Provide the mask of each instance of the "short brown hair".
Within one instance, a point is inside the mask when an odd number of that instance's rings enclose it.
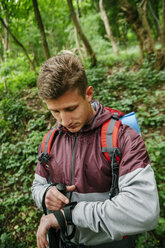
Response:
[[[73,89],[78,89],[80,94],[84,97],[85,96],[85,92],[88,86],[87,78],[86,75],[85,70],[81,62],[78,58],[78,57],[70,53],[67,53],[63,54],[57,55],[49,59],[45,62],[41,68],[37,81],[38,93],[41,98],[45,100],[49,100],[56,99],[62,95],[67,91]]]

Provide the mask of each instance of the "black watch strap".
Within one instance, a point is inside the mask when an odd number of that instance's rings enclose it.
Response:
[[[66,223],[65,218],[63,214],[60,210],[56,211],[53,211],[53,213],[55,216],[57,220],[61,230],[63,233],[64,235],[66,228]]]
[[[72,218],[72,211],[76,205],[78,203],[76,202],[71,202],[70,204],[66,205],[63,209],[65,216],[65,220],[66,218],[67,225],[73,225]]]

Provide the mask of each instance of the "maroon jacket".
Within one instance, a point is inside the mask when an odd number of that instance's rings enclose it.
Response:
[[[150,165],[150,160],[143,141],[140,135],[133,129],[125,125],[121,125],[118,136],[118,146],[122,154],[119,169],[119,194],[110,201],[108,195],[112,179],[110,165],[101,150],[101,127],[104,122],[111,118],[111,113],[96,101],[93,105],[96,110],[95,114],[83,128],[77,133],[71,133],[65,130],[61,125],[57,124],[57,136],[51,150],[51,159],[49,163],[49,173],[38,163],[32,189],[33,197],[40,209],[43,194],[50,182],[63,183],[67,185],[76,184],[76,189],[71,198],[79,202],[73,211],[73,222],[77,227],[77,231],[73,241],[77,243],[82,243],[86,245],[93,245],[111,242],[120,239],[125,235],[130,235],[149,230],[154,228],[158,220],[159,212],[159,206],[156,185],[153,172]],[[41,153],[41,146],[40,144],[39,153]]]

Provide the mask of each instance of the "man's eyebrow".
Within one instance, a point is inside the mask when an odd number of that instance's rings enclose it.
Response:
[[[68,106],[65,108],[63,109],[68,109],[77,107],[79,105],[77,104],[73,104],[75,105]]]
[[[59,110],[55,109],[47,107],[49,111],[57,111]]]
[[[77,104],[73,104],[75,105],[68,106],[64,108],[63,109],[63,110],[67,110],[71,108],[75,108],[79,105]],[[48,108],[49,111],[60,111],[58,109]]]

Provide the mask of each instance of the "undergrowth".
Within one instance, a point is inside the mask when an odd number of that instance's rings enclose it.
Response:
[[[12,248],[16,247],[23,248],[27,247],[36,248],[36,243],[35,233],[42,213],[36,207],[31,196],[31,187],[34,175],[37,159],[38,147],[46,131],[50,117],[46,111],[37,111],[41,106],[36,101],[32,104],[38,104],[37,108],[31,107],[27,104],[28,100],[28,94],[26,95],[26,89],[32,91],[36,81],[36,74],[31,73],[27,70],[25,61],[21,57],[17,62],[17,67],[10,62],[4,65],[1,69],[1,76],[6,82],[7,87],[5,90],[3,82],[1,85],[0,104],[0,182],[1,186],[0,195],[0,203],[1,207],[0,214],[0,220],[3,224],[0,228],[0,248],[8,247]],[[87,75],[90,85],[94,85],[95,93],[94,98],[100,100],[100,102],[107,106],[118,109],[126,113],[135,111],[137,115],[142,134],[144,140],[151,158],[151,164],[154,171],[158,186],[161,210],[161,216],[156,230],[140,235],[137,242],[136,248],[149,248],[153,247],[157,248],[161,248],[165,246],[163,238],[165,234],[165,184],[164,180],[165,176],[164,166],[165,162],[165,128],[164,124],[165,114],[164,112],[165,106],[164,100],[165,96],[165,71],[156,72],[146,60],[141,67],[140,67],[130,61],[121,66],[117,64],[117,59],[112,62],[115,64],[112,68],[109,60],[102,58],[100,65],[94,68],[87,67]],[[127,55],[123,55],[123,63]],[[21,68],[23,60],[25,68]]]

